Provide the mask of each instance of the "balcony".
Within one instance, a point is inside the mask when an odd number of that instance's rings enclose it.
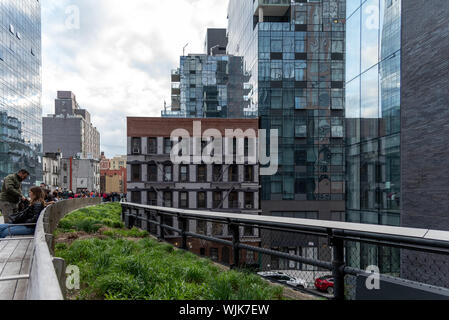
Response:
[[[255,0],[254,3],[254,15],[257,16],[262,12],[263,16],[280,16],[280,17],[284,16],[287,12],[291,5],[291,0]]]
[[[171,82],[180,82],[180,70],[178,69],[174,69],[176,70],[172,70],[171,75]]]
[[[180,87],[181,89],[180,83],[172,83],[171,88],[172,86],[172,97],[173,95],[177,96],[175,95],[180,95],[181,92]]]

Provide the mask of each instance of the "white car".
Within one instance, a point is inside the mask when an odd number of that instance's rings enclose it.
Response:
[[[307,288],[307,283],[305,280],[296,278],[282,272],[275,272],[277,271],[271,272],[259,272],[258,275],[268,280],[274,281],[286,284],[293,287],[300,287]]]

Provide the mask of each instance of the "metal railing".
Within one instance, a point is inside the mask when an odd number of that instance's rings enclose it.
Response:
[[[293,280],[285,283],[300,290],[338,300],[353,299],[367,294],[370,299],[370,289],[360,289],[360,280],[364,281],[375,274],[365,268],[371,264],[379,264],[379,279],[390,292],[398,292],[403,289],[413,298],[419,297],[424,289],[424,297],[430,297],[429,292],[435,293],[437,298],[449,298],[448,270],[443,267],[449,264],[449,232],[432,230],[301,219],[189,210],[151,206],[128,203],[122,203],[122,218],[128,228],[136,227],[147,231],[162,241],[167,241],[182,249],[206,256],[206,249],[210,248],[210,256],[217,261],[235,268],[249,268],[267,277],[274,273],[286,275]],[[428,279],[426,268],[433,267],[438,263],[441,267],[440,272],[432,279]],[[332,279],[332,287],[315,285],[315,280],[320,279]],[[205,223],[213,226],[204,228]],[[217,255],[221,246],[222,253]],[[387,291],[379,291],[383,295]],[[410,276],[414,271],[416,276]]]

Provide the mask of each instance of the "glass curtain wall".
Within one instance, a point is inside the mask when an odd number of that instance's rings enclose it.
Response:
[[[41,87],[41,21],[40,2],[35,0],[1,0],[0,5],[0,180],[2,181],[5,176],[22,168],[28,169],[31,174],[31,179],[23,183],[23,187],[25,194],[30,187],[42,180],[42,165],[40,157],[42,146],[42,128]]]
[[[173,108],[167,112],[163,112],[163,116],[172,117],[185,117],[190,118],[194,117],[203,118],[243,118],[246,105],[245,96],[245,83],[247,79],[243,71],[243,58],[225,55],[212,56],[201,54],[203,55],[191,55],[181,57],[179,73],[179,83],[173,83],[172,88],[179,96],[180,105],[179,109]]]
[[[367,223],[400,226],[400,81],[401,69],[400,60],[401,38],[401,0],[347,0],[346,67],[346,166],[347,185],[346,218],[347,222]],[[367,245],[360,247],[350,247],[348,257],[353,259],[352,264],[358,267],[365,268],[370,265],[380,265],[383,272],[396,272],[399,268],[399,251],[383,252],[387,249]]]

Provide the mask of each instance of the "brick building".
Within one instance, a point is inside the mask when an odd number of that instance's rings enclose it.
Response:
[[[171,140],[171,135],[174,130],[182,129],[189,133],[190,138],[194,135],[194,124],[201,124],[201,135],[212,129],[217,129],[224,138],[226,130],[236,130],[240,129],[244,132],[251,129],[258,133],[258,119],[193,119],[171,118],[128,118],[127,122],[128,152],[127,168],[128,172],[128,188],[127,197],[129,202],[155,206],[251,214],[260,214],[259,186],[259,165],[250,163],[247,158],[244,164],[237,164],[237,160],[231,164],[225,164],[225,152],[223,152],[220,160],[212,164],[198,163],[185,163],[177,164],[172,162],[170,154],[174,145]],[[193,241],[189,244],[192,251],[226,263],[230,262],[230,249],[221,245],[211,244],[204,241]],[[219,235],[225,238],[230,238],[229,230],[221,225],[210,223],[201,223],[191,220],[189,226],[189,231],[207,234]],[[247,242],[256,243],[260,242],[258,230],[242,228]],[[247,138],[243,148],[247,150],[256,138]],[[250,253],[242,259],[249,263],[254,262],[255,256]],[[177,220],[173,217],[167,224],[177,227]],[[202,141],[201,146],[202,150],[206,149],[207,141]],[[228,145],[223,137],[222,144],[223,149]],[[239,143],[233,142],[234,150]],[[171,241],[179,241],[176,236]]]

